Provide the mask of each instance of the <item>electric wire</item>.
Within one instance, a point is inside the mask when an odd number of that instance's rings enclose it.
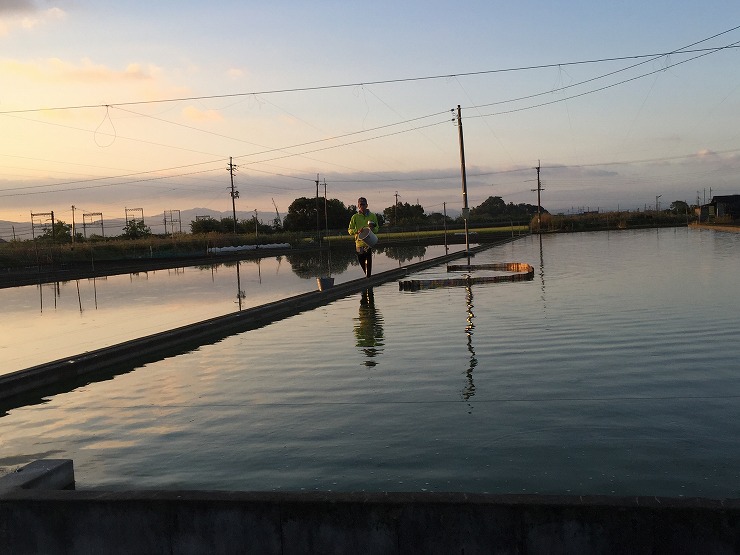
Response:
[[[717,50],[705,48],[699,49],[672,51],[667,52],[624,56],[545,64],[454,73],[393,79],[389,79],[327,85],[300,87],[233,93],[168,98],[155,100],[115,102],[104,104],[90,104],[0,111],[0,115],[21,113],[64,110],[88,109],[92,108],[128,106],[229,98],[248,96],[317,91],[375,85],[391,84],[446,79],[512,72],[537,70],[565,66],[571,66],[660,57],[675,54],[686,54]],[[740,26],[736,26],[703,41],[737,30]],[[733,44],[724,48],[739,48]]]
[[[404,82],[416,80],[438,79],[498,72],[581,64],[630,59],[637,59],[645,57],[654,59],[672,54],[684,54],[700,52],[697,56],[671,64],[663,68],[602,87],[553,101],[492,114],[480,114],[472,117],[487,117],[536,108],[597,92],[664,71],[669,68],[682,64],[725,49],[736,48],[740,41],[728,45],[715,48],[688,50],[688,47],[661,54],[646,55],[612,58],[555,64],[546,64],[521,68],[512,68],[505,70],[492,70],[445,75],[377,81],[342,85],[332,85],[321,87],[286,89],[278,91],[268,91],[258,94],[268,94],[274,92],[291,92],[324,88],[336,88],[352,86],[363,86],[371,84],[381,84],[395,82]],[[336,140],[401,125],[439,115],[447,112],[440,112],[404,121],[377,127],[369,130],[363,130],[318,140],[301,143],[287,147],[271,148],[259,152],[240,155],[236,158],[248,158],[276,152],[284,152],[283,156],[275,157],[264,160],[245,162],[251,165],[285,158],[298,156],[356,144],[363,142],[387,137],[421,129],[441,124],[442,122],[412,128],[354,141],[347,142],[297,153],[289,153],[287,150]],[[10,188],[5,191],[27,190],[26,193],[18,193],[0,194],[0,197],[7,196],[19,196],[23,194],[39,194],[34,191],[28,191],[30,189],[53,188],[54,192],[103,187],[181,177],[204,172],[196,172],[129,181],[63,189],[58,188],[72,184],[87,183],[105,180],[124,178],[135,175],[143,175],[169,170],[159,169],[113,177],[108,176],[68,182],[60,184],[48,184]],[[220,95],[151,101],[129,102],[115,104],[97,105],[57,108],[53,109],[69,109],[87,107],[98,107],[105,106],[107,110],[111,107],[143,117],[148,117],[159,121],[226,138],[239,141],[239,139],[218,134],[152,116],[147,116],[120,107],[122,106],[191,100],[213,98],[221,98],[225,96],[242,96],[255,93],[239,93],[232,95]],[[561,90],[583,84],[648,62],[644,61],[638,64],[589,80],[562,88]],[[688,46],[692,46],[740,28],[738,26]],[[41,109],[0,112],[0,114],[5,115],[22,112],[41,111]],[[491,106],[515,100],[510,100],[476,106],[476,108]],[[372,180],[347,180],[343,182],[372,182]],[[523,98],[532,98],[546,93],[539,93]],[[210,164],[215,163],[211,161],[193,165]],[[422,180],[425,178],[417,178],[413,180]],[[189,166],[181,166],[176,169]],[[499,172],[490,172],[494,174]]]

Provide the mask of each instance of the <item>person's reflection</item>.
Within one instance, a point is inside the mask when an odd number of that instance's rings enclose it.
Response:
[[[384,343],[382,316],[375,306],[374,299],[373,288],[365,288],[362,293],[360,301],[359,314],[354,326],[354,330],[357,342],[356,345],[365,355],[364,365],[370,367],[377,365],[376,357],[382,352]]]
[[[471,286],[466,286],[466,299],[467,315],[465,331],[467,342],[467,348],[470,354],[469,366],[466,372],[467,382],[462,391],[462,397],[468,404],[471,410],[470,400],[475,394],[475,386],[473,380],[473,372],[478,363],[472,341],[475,325],[473,321],[475,316],[473,312],[473,294]]]

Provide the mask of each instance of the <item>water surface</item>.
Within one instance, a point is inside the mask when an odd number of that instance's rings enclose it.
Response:
[[[738,497],[739,492],[740,428],[740,347],[735,337],[740,321],[740,303],[735,292],[740,263],[738,234],[668,229],[529,237],[475,256],[476,263],[519,261],[535,266],[535,281],[403,292],[393,282],[310,311],[49,399],[44,404],[16,409],[0,419],[0,466],[7,469],[43,457],[74,458],[78,488],[186,488],[251,490],[446,491]],[[413,277],[436,276],[445,271],[437,267]]]

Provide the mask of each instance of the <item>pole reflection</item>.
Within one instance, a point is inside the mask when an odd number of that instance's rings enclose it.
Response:
[[[544,261],[542,237],[543,235],[539,234],[539,248],[540,270],[539,272],[541,284],[541,298],[543,302],[543,312],[546,317],[546,307],[545,280]]]
[[[373,288],[370,287],[363,290],[360,300],[359,312],[358,317],[355,322],[354,330],[357,342],[356,345],[365,356],[364,365],[368,367],[373,367],[377,365],[376,358],[382,353],[384,342],[383,320],[382,316],[375,306]]]
[[[241,289],[240,268],[240,263],[237,259],[236,264],[237,288],[237,300],[239,307],[240,312],[243,308],[243,300],[246,296],[245,292]]]
[[[470,400],[475,394],[475,387],[473,379],[474,370],[478,363],[472,341],[475,327],[474,321],[475,315],[473,311],[474,306],[473,301],[473,294],[472,287],[468,285],[466,288],[466,308],[467,308],[465,332],[467,341],[467,348],[470,354],[468,369],[466,371],[467,382],[462,391],[462,397],[468,404],[469,409],[468,412],[472,413],[472,407]]]
[[[39,299],[40,313],[43,314],[44,310],[44,297],[43,292],[44,286],[51,286],[53,291],[54,309],[58,308],[57,307],[57,300],[61,295],[61,288],[59,282],[47,283],[49,284],[41,283],[37,285],[39,293]]]

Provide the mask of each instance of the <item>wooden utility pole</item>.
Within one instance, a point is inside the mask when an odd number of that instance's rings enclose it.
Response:
[[[328,207],[327,190],[327,186],[325,178],[324,180],[324,201],[325,223],[325,232],[328,239],[329,232],[328,221]]]
[[[541,231],[541,190],[542,190],[540,177],[541,165],[540,160],[538,160],[538,166],[534,168],[537,172],[537,208],[537,221],[538,233],[542,232]],[[532,191],[536,191],[533,188]]]
[[[315,181],[316,187],[316,222],[317,238],[319,246],[321,245],[320,223],[319,206],[319,176],[317,173],[317,177]]]
[[[540,178],[541,166],[540,160],[538,160],[537,173],[537,180],[538,210],[537,215],[538,213],[538,230],[541,231],[541,182]]]
[[[234,181],[234,172],[236,171],[237,167],[233,164],[232,157],[231,156],[228,168],[227,168],[230,174],[231,184],[231,191],[230,193],[232,201],[233,227],[233,232],[236,236],[237,230],[237,224],[235,206],[235,199],[239,197],[239,192],[235,190]]]
[[[444,231],[445,253],[446,254],[450,253],[449,252],[447,238],[447,219],[446,206],[446,202],[443,202],[443,213]]]
[[[461,115],[461,108],[459,104],[457,107],[457,117],[459,141],[461,168],[463,207],[462,214],[464,221],[464,226],[466,247],[466,251],[468,254],[468,264],[470,263],[469,258],[470,253],[469,234],[468,223],[469,211],[467,195],[466,172],[464,149],[463,130]]]
[[[75,211],[76,207],[73,205],[71,206],[72,212],[72,221],[71,236],[71,240],[73,246],[75,242]]]

